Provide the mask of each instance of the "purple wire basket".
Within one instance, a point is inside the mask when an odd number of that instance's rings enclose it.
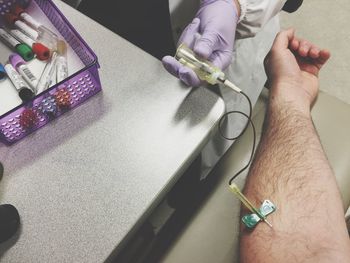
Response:
[[[68,111],[78,106],[92,96],[101,91],[101,85],[98,73],[99,64],[96,56],[86,43],[51,0],[2,0],[0,3],[0,15],[2,16],[10,11],[13,5],[19,3],[23,6],[28,6],[28,9],[35,10],[40,10],[45,14],[52,24],[60,33],[67,43],[74,51],[84,65],[83,68],[63,81],[51,87],[35,97],[31,100],[19,106],[0,116],[0,141],[5,144],[10,145],[17,142],[36,130],[44,126],[51,121]],[[0,27],[2,22],[0,20]]]

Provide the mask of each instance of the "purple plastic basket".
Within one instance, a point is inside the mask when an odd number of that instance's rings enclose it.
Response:
[[[58,83],[42,93],[33,98],[32,100],[21,105],[0,116],[0,141],[8,145],[10,145],[22,139],[29,134],[42,127],[52,120],[60,116],[66,112],[78,106],[86,100],[102,90],[98,72],[99,65],[96,56],[86,43],[51,0],[35,0],[31,1],[25,0],[2,0],[0,3],[0,15],[2,16],[9,11],[13,5],[19,2],[22,4],[28,3],[30,8],[38,8],[42,11],[61,34],[65,40],[78,56],[84,65],[84,68],[69,77],[60,83]]]

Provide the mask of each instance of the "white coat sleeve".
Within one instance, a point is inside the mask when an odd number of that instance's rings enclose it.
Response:
[[[241,14],[238,25],[236,30],[237,38],[246,38],[255,36],[266,23],[272,18],[280,12],[287,0],[238,0],[240,4],[241,8]]]

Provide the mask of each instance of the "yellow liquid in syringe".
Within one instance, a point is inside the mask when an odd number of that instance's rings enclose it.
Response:
[[[213,85],[219,83],[219,79],[225,79],[225,74],[221,70],[213,65],[208,61],[200,58],[196,56],[192,50],[188,48],[185,44],[181,44],[177,50],[175,57],[181,64],[190,68],[197,74],[198,78],[209,83]]]
[[[220,83],[224,84],[226,87],[230,88],[236,92],[240,93],[242,91],[231,82],[225,78],[225,75],[222,70],[215,66],[210,62],[208,60],[202,59],[195,55],[193,51],[186,46],[185,44],[181,44],[178,48],[175,57],[179,62],[185,66],[191,68],[195,72],[199,79],[213,85]]]

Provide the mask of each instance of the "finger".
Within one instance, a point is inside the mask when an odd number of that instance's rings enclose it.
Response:
[[[184,82],[187,86],[199,86],[201,85],[201,81],[200,80],[197,76],[194,71],[187,67],[184,67],[184,66],[179,69],[179,79]]]
[[[228,51],[222,51],[218,52],[214,52],[209,58],[209,61],[211,61],[213,65],[217,67],[222,70],[224,70],[227,68],[228,68],[232,61],[232,52]]]
[[[196,34],[199,33],[200,19],[198,18],[194,18],[196,19],[193,19],[192,23],[187,26],[184,30],[178,42],[178,45],[185,43],[188,47],[192,49],[194,44],[196,40]]]
[[[162,62],[165,68],[169,73],[178,78],[186,84],[186,85],[191,86],[198,86],[202,83],[201,82],[195,73],[190,69],[184,66],[178,61],[174,58],[170,56],[167,56],[162,59]]]
[[[164,56],[162,60],[163,65],[167,71],[171,74],[176,77],[179,77],[179,69],[184,66],[173,57],[171,56]]]
[[[273,45],[273,49],[277,49],[278,50],[283,49],[287,49],[291,40],[294,38],[295,33],[295,29],[291,28],[290,29],[283,31],[277,34],[276,38]]]
[[[310,48],[308,56],[312,58],[312,59],[316,59],[319,58],[320,54],[320,50],[319,48],[315,46],[311,46],[311,48]]]
[[[300,43],[300,42],[297,38],[293,38],[291,41],[289,46],[291,50],[295,51],[299,49]]]
[[[298,50],[299,55],[303,57],[309,56],[308,55],[310,50],[312,46],[311,43],[305,40],[302,40],[300,44],[300,46]]]
[[[209,28],[207,28],[203,33],[201,37],[197,40],[194,46],[194,52],[200,56],[205,59],[208,59],[216,49],[219,39],[219,37],[217,33]]]
[[[321,50],[319,54],[319,56],[317,60],[317,63],[321,66],[325,64],[329,59],[331,56],[331,55],[330,51],[323,49],[325,50]]]

